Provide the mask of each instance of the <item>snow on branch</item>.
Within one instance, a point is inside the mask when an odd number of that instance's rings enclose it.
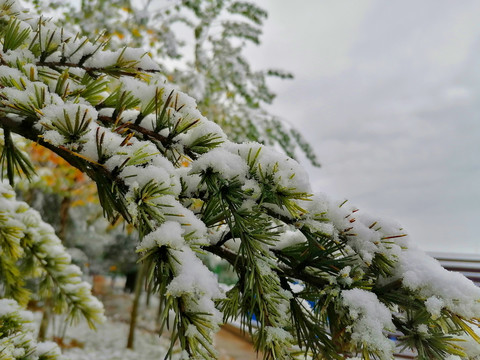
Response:
[[[138,249],[153,289],[161,293],[164,307],[163,320],[172,332],[172,347],[178,340],[185,358],[216,358],[211,336],[222,320],[239,319],[245,329],[254,335],[255,346],[268,359],[292,359],[299,353],[330,359],[360,356],[391,359],[395,350],[387,332],[399,332],[398,345],[417,351],[420,358],[446,358],[451,355],[467,357],[467,350],[456,340],[465,334],[477,339],[471,328],[477,326],[480,313],[480,289],[466,279],[449,273],[413,245],[403,229],[395,223],[363,215],[345,202],[336,202],[321,194],[312,194],[306,171],[294,160],[258,143],[231,143],[220,127],[202,116],[193,99],[166,83],[151,59],[140,50],[126,49],[116,52],[105,50],[100,42],[89,42],[25,12],[16,3],[0,0],[1,22],[11,30],[1,32],[0,67],[0,124],[4,129],[34,140],[54,151],[91,177],[97,184],[99,197],[106,215],[113,220],[120,215],[137,228],[141,237]],[[238,277],[237,283],[225,293],[220,290],[215,277],[203,264],[199,255],[204,252],[215,254],[232,265]],[[172,323],[168,321],[171,310],[175,313]]]

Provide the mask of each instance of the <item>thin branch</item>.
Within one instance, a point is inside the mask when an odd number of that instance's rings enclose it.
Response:
[[[144,128],[140,126],[133,123],[128,122],[120,125],[120,127],[131,129],[145,136],[149,137],[158,141],[162,143],[162,145],[166,148],[171,144],[171,140],[164,136],[158,133]],[[98,119],[104,123],[111,124],[115,124],[115,119],[107,116],[99,116]]]
[[[155,140],[161,143],[163,147],[167,150],[174,144],[177,143],[172,138],[168,137],[162,135],[157,132],[149,130],[139,125],[129,122],[120,124],[118,128],[127,128],[132,130],[142,135],[150,140]],[[115,124],[116,120],[111,117],[105,116],[98,116],[98,120],[105,124]],[[194,160],[198,159],[198,155],[187,148],[184,148],[184,154]]]
[[[109,69],[103,68],[87,67],[80,64],[75,63],[61,62],[56,62],[40,61],[35,64],[38,66],[43,66],[51,68],[65,67],[69,67],[80,68],[84,70],[91,75],[95,75],[96,71],[97,72],[109,73]],[[127,71],[122,71],[119,75],[126,76],[131,76],[136,77],[140,73],[159,73],[159,70],[148,70],[140,68],[136,68],[132,67],[133,68],[125,68],[130,69],[137,71],[135,73]],[[122,69],[120,66],[118,69]]]
[[[33,127],[33,123],[27,119],[20,121],[11,118],[7,116],[0,116],[0,127],[7,128],[13,132],[25,138],[35,142],[57,154],[73,166],[79,170],[86,173],[91,179],[93,173],[99,173],[110,179],[118,185],[120,189],[127,190],[127,186],[122,179],[116,177],[105,167],[86,158],[77,156],[73,153],[64,148],[53,145],[43,140],[39,131]]]
[[[316,286],[321,289],[330,283],[326,280],[311,274],[304,270],[299,271],[283,264],[280,264],[275,270],[280,277],[285,277],[297,279]],[[203,246],[202,249],[216,255],[225,260],[235,268],[237,272],[241,274],[245,272],[247,264],[244,258],[237,254],[223,247],[218,247],[215,245],[211,245],[209,246]]]

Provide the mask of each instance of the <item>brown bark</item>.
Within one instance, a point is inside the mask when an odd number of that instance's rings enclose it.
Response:
[[[69,210],[72,203],[72,200],[70,196],[65,196],[62,200],[60,207],[60,226],[58,235],[61,240],[65,243],[67,227],[68,224]]]
[[[50,320],[50,305],[48,301],[46,301],[45,305],[44,305],[42,317],[39,329],[38,337],[38,341],[42,341],[41,342],[45,341]]]
[[[127,349],[134,349],[135,331],[138,314],[139,303],[145,272],[145,266],[142,264],[140,264],[136,279],[134,299],[133,299],[131,315],[129,332],[127,342]]]

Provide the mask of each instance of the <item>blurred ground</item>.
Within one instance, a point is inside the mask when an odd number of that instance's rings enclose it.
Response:
[[[245,360],[262,359],[262,355],[256,356],[253,346],[249,339],[239,333],[239,330],[236,330],[227,325],[222,328],[215,336],[215,345],[221,356],[219,360]]]
[[[145,297],[141,298],[137,323],[135,347],[134,351],[125,349],[128,331],[133,295],[118,291],[111,287],[98,284],[98,279],[94,284],[94,289],[98,298],[104,303],[106,315],[108,319],[107,323],[100,326],[97,331],[90,330],[84,323],[74,327],[68,327],[65,332],[62,319],[58,318],[52,323],[49,333],[52,338],[63,347],[63,352],[67,359],[74,360],[141,360],[160,359],[164,357],[169,345],[168,331],[159,336],[157,329],[156,316],[158,309],[158,298],[152,296],[147,307]],[[257,357],[250,340],[235,327],[227,325],[220,330],[215,336],[215,346],[220,355],[219,360],[249,360],[262,359],[261,355]]]
[[[156,360],[164,358],[169,346],[169,338],[168,331],[159,336],[155,321],[158,310],[158,299],[154,297],[150,300],[150,304],[146,307],[146,298],[141,298],[135,340],[135,346],[133,350],[126,349],[126,345],[129,326],[129,322],[133,296],[122,292],[106,291],[96,294],[104,304],[108,321],[104,324],[100,325],[96,331],[89,329],[85,322],[72,327],[66,327],[65,319],[60,316],[54,317],[51,322],[49,330],[49,338],[55,340],[63,349],[64,359],[73,360]],[[253,360],[262,359],[262,354],[257,356],[249,337],[242,333],[237,327],[227,324],[216,334],[214,340],[215,346],[219,353],[219,360]],[[39,325],[41,317],[40,308],[32,308],[35,312],[36,321]],[[409,353],[395,358],[413,359],[414,355]],[[177,348],[173,359],[177,360],[181,357]]]
[[[156,320],[159,302],[156,296],[151,297],[148,306],[146,296],[141,297],[138,315],[134,350],[126,350],[126,345],[132,304],[133,294],[123,292],[123,283],[116,284],[102,277],[93,280],[95,295],[103,302],[108,320],[105,324],[100,325],[96,331],[89,329],[85,322],[73,327],[67,327],[63,317],[55,317],[50,323],[49,336],[62,346],[65,358],[69,360],[155,360],[164,358],[170,343],[168,331],[159,336]],[[216,334],[214,340],[215,346],[219,353],[219,360],[251,360],[262,359],[262,354],[257,356],[249,337],[241,332],[237,327],[227,324]],[[414,358],[411,352],[395,358]],[[180,358],[179,349],[176,349],[173,359],[176,360]],[[40,323],[41,313],[36,312],[37,323]],[[31,309],[35,311],[41,310],[39,309]]]

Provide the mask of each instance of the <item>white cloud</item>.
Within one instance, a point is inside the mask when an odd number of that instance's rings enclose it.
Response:
[[[325,76],[330,76],[341,72],[351,66],[351,60],[348,53],[353,43],[356,39],[357,29],[361,26],[365,14],[372,4],[372,0],[360,0],[347,2],[334,0],[296,2],[288,0],[269,0],[261,3],[269,10],[269,18],[264,28],[263,42],[261,51],[270,54],[267,58],[259,57],[255,59],[259,66],[265,67],[272,66],[271,59],[275,59],[275,66],[288,68],[300,77],[307,73]],[[250,49],[251,56],[255,57],[256,49]]]

